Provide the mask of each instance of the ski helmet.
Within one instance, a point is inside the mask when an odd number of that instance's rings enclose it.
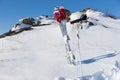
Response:
[[[82,15],[82,13],[80,12],[74,12],[76,13],[72,13],[70,17],[70,21],[72,23],[70,24],[75,23],[79,22]]]

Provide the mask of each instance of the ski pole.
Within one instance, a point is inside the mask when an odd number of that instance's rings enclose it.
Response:
[[[80,47],[80,27],[82,27],[82,25],[78,26],[80,25],[77,25],[77,32],[78,44],[78,53],[79,59],[77,59],[81,61],[82,60],[81,56]],[[78,70],[78,77],[82,77],[83,75],[82,64],[80,62],[80,71],[81,71],[79,74],[79,69],[76,70]],[[77,64],[77,68],[79,68],[79,64]],[[81,72],[81,76],[79,76],[79,75]]]

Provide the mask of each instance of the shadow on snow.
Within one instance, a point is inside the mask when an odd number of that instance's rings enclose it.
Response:
[[[107,58],[113,57],[119,54],[120,54],[120,53],[116,54],[117,53],[109,53],[111,54],[107,54],[99,56],[89,59],[81,61],[78,61],[78,63],[87,64],[89,64],[97,61],[102,59]]]

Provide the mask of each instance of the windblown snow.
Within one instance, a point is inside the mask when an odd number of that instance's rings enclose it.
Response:
[[[33,27],[34,29],[29,31],[25,31],[21,33],[16,35],[3,38],[0,39],[0,80],[120,80],[120,45],[119,40],[120,42],[120,20],[118,19],[114,19],[107,17],[105,17],[103,13],[96,11],[89,10],[86,12],[89,19],[89,21],[94,23],[95,24],[90,26],[86,24],[82,25],[85,27],[80,31],[80,53],[78,53],[78,40],[76,34],[76,28],[69,24],[69,22],[67,23],[67,27],[70,38],[70,44],[74,54],[75,54],[76,58],[76,65],[72,65],[68,64],[65,56],[67,55],[65,50],[64,41],[60,30],[56,23],[53,23],[50,25],[43,26]]]

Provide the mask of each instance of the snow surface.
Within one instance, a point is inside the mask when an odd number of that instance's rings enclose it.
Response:
[[[39,27],[34,27],[34,30],[28,31],[26,31],[14,36],[10,36],[5,38],[0,39],[0,80],[120,80],[120,57],[119,53],[120,47],[119,40],[120,42],[120,20],[116,20],[106,17],[100,12],[88,11],[87,13],[88,17],[91,17],[90,21],[95,23],[95,25],[91,26],[84,25],[84,29],[80,31],[80,53],[78,53],[78,46],[77,42],[78,42],[76,34],[76,28],[71,26],[68,22],[67,24],[68,32],[71,39],[70,42],[72,50],[76,57],[76,66],[68,64],[66,58],[66,54],[63,37],[62,38],[61,32],[57,24],[53,23],[50,25]],[[94,20],[98,18],[98,21]]]

